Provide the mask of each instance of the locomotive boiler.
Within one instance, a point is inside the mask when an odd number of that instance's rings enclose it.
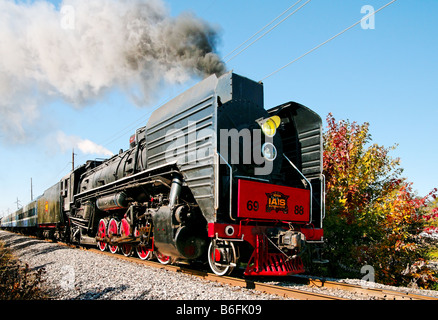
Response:
[[[104,161],[90,161],[72,171],[25,209],[33,217],[27,227],[49,232],[75,243],[97,245],[100,249],[130,255],[135,253],[142,259],[156,258],[162,263],[204,261],[217,275],[227,275],[242,263],[245,275],[288,275],[305,271],[300,255],[308,243],[323,243],[324,195],[324,177],[322,173],[322,122],[318,115],[306,107],[294,102],[288,102],[268,110],[264,108],[263,85],[231,72],[219,77],[212,75],[153,112],[145,126],[138,129],[131,138],[129,148]],[[15,213],[1,220],[2,227],[18,227],[19,216]]]

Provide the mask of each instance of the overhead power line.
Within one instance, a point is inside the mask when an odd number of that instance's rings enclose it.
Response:
[[[312,49],[308,51],[299,57],[295,59],[278,69],[263,78],[259,81],[260,83],[275,74],[294,63],[303,58],[309,54],[323,46],[354,27],[361,23],[362,19],[361,19],[349,27],[340,32],[334,36],[323,42]],[[397,1],[398,0],[393,0],[388,3],[372,13],[371,13],[367,16],[368,18],[375,15],[376,14],[393,3]]]
[[[227,63],[254,44],[256,42],[262,38],[269,33],[279,25],[300,10],[312,0],[307,0],[307,1],[280,21],[272,27],[246,46],[241,50],[228,59],[226,62]],[[227,56],[241,47],[251,39],[253,38],[280,17],[286,12],[288,11],[302,1],[303,0],[299,0],[293,5],[264,27],[243,43],[229,54]]]
[[[154,111],[158,108],[166,103],[172,99],[170,98],[162,103],[154,107],[149,108],[148,112],[125,127],[121,129],[116,132],[104,142],[99,145],[106,146],[118,139],[122,136],[133,130],[150,115]],[[228,54],[225,58],[229,56],[236,51],[253,38],[277,20],[286,13],[303,1],[304,0],[298,0],[291,6],[284,11],[252,36]],[[228,60],[229,61],[238,55],[249,47],[274,29],[280,24],[286,20],[302,8],[312,0],[307,0],[306,2],[294,11],[292,12],[263,34],[256,39],[251,43]],[[76,160],[82,160],[86,158],[86,155],[79,155]],[[65,167],[60,171],[64,171]]]
[[[299,0],[296,2],[271,21],[258,31],[252,35],[252,36],[242,43],[229,53],[222,58],[225,59],[235,52],[261,32],[273,23],[287,12],[297,5],[298,3],[302,1],[303,0]]]

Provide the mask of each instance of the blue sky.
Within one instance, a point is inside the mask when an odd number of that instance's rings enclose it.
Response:
[[[363,29],[359,25],[312,53],[274,75],[264,80],[266,109],[291,100],[313,108],[324,120],[330,111],[336,119],[347,119],[361,123],[369,121],[373,142],[387,147],[398,144],[391,157],[400,157],[405,176],[422,196],[438,185],[438,173],[435,168],[438,151],[436,147],[436,120],[438,116],[438,18],[438,0],[399,0],[375,15],[375,29]],[[25,142],[15,142],[11,139],[0,139],[0,216],[17,208],[14,202],[18,199],[22,205],[30,201],[30,181],[32,177],[34,198],[71,170],[71,149],[62,150],[53,143],[54,133],[61,131],[68,135],[90,140],[114,153],[128,147],[130,135],[139,127],[145,125],[152,110],[168,99],[200,80],[195,78],[181,84],[163,87],[152,102],[142,107],[137,106],[120,88],[114,87],[80,106],[73,106],[62,98],[42,99],[38,117],[27,124],[32,137]],[[261,79],[354,23],[364,16],[360,9],[365,5],[371,5],[377,10],[390,0],[312,0],[302,9],[253,45],[227,63],[226,68],[256,81]],[[217,47],[218,54],[223,57],[297,1],[166,0],[166,4],[172,17],[188,11],[217,28],[219,35]],[[87,160],[106,156],[102,154],[86,154],[76,149],[76,166]]]

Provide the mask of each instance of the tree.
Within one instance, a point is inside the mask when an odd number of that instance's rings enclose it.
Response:
[[[375,270],[376,280],[392,284],[405,284],[409,282],[415,282],[424,286],[434,280],[431,271],[426,268],[427,249],[421,242],[419,234],[422,230],[428,201],[435,195],[436,190],[425,197],[419,199],[412,191],[412,185],[401,177],[400,160],[392,158],[389,154],[396,146],[387,148],[371,143],[368,122],[358,126],[357,122],[341,121],[337,122],[330,113],[327,118],[327,130],[324,134],[324,171],[326,178],[326,205],[325,236],[327,243],[325,254],[331,262],[327,268],[332,276],[350,275],[352,272],[359,276],[361,267],[366,264],[371,265]]]

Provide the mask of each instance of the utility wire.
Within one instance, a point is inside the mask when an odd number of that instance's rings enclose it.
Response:
[[[310,2],[312,0],[307,0],[307,1],[280,21],[264,33],[249,44],[230,58],[225,62],[227,63],[233,59],[241,53],[247,49],[263,37],[274,29],[279,25],[297,12]],[[303,0],[299,0],[296,4],[292,5],[294,6]],[[245,43],[249,41],[250,39],[254,37],[253,35],[251,38],[246,41],[245,42]],[[236,49],[232,51],[236,51],[238,49]],[[260,31],[256,33],[257,35]],[[240,48],[243,44],[239,46]],[[273,20],[275,21],[277,18]],[[290,9],[286,10],[287,11]]]
[[[288,63],[282,67],[276,70],[260,80],[260,83],[275,74],[292,64],[296,62],[309,54],[318,49],[329,42],[333,40],[344,33],[358,25],[363,19],[363,18],[349,27],[340,32],[334,36],[323,42],[294,60]],[[375,14],[397,1],[398,0],[393,0],[388,3],[374,12],[366,16],[368,17],[368,18],[375,15]]]
[[[252,39],[257,35],[260,33],[270,25],[273,23],[287,12],[297,5],[298,3],[302,1],[303,0],[298,0],[298,1],[288,8],[275,18],[254,34],[249,38],[225,56],[222,58],[225,59],[235,52]]]
[[[106,146],[132,130],[138,126],[140,121],[144,121],[154,111],[159,107],[171,100],[171,97],[165,101],[157,106],[151,108],[144,115],[122,129],[117,132],[105,142],[100,144],[103,146]],[[244,42],[224,57],[225,58],[229,56],[236,51],[253,38],[282,16],[293,8],[297,5],[304,0],[298,0],[291,6],[284,11],[274,19],[257,32]],[[301,6],[298,9],[291,13],[262,35],[228,60],[229,61],[245,50],[250,46],[275,28],[306,5],[306,4],[312,0],[309,0]],[[78,160],[86,157],[86,155],[78,156]],[[182,92],[181,90],[178,94]]]
[[[133,128],[138,126],[140,121],[142,121],[152,114],[151,113],[166,103],[172,99],[169,98],[157,106],[150,108],[144,115],[137,119],[133,122],[117,132],[106,141],[99,145],[106,146],[112,142],[120,138],[120,137],[133,130]],[[227,62],[234,58],[253,44],[260,39],[270,32],[280,24],[290,17],[302,8],[312,0],[307,0],[306,2],[275,25],[243,49],[230,58]],[[291,6],[278,16],[257,32],[247,40],[240,45],[226,56],[227,57],[240,48],[249,41],[286,13],[287,12],[304,0],[299,0]],[[77,160],[82,160],[86,158],[86,155],[81,155],[77,157]],[[181,90],[178,94],[182,92]],[[66,168],[64,167],[62,171]],[[58,176],[61,174],[59,172]]]

